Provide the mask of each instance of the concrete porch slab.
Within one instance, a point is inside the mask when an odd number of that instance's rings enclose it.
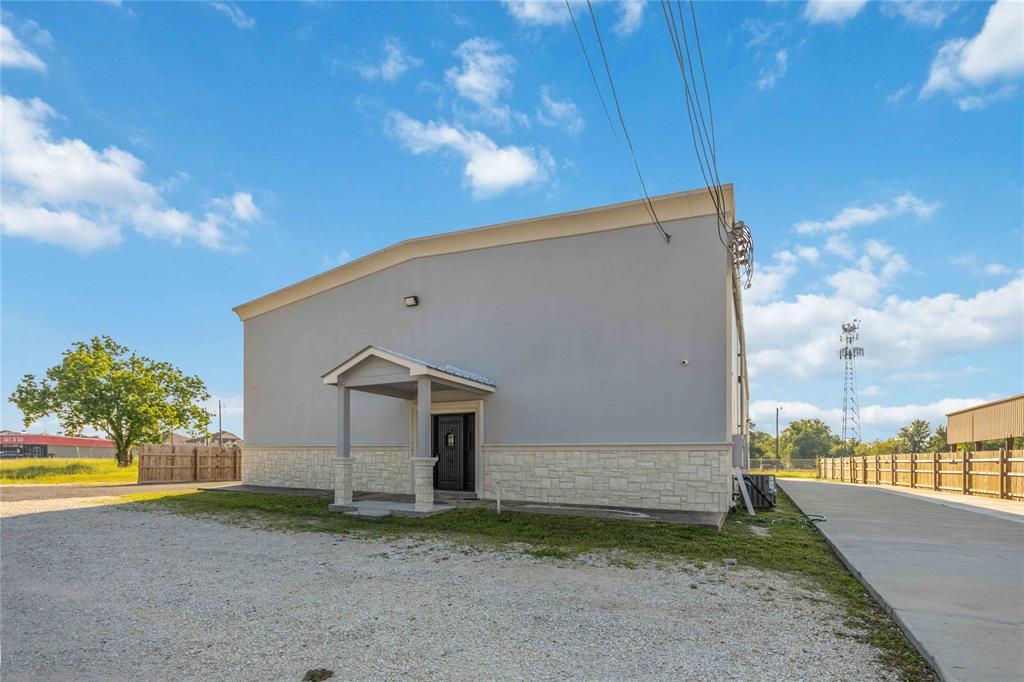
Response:
[[[342,505],[332,504],[328,506],[330,510],[344,513],[351,516],[363,518],[383,518],[389,516],[396,516],[418,518],[428,517],[454,510],[454,506],[435,503],[431,509],[427,511],[416,510],[415,503],[395,500],[358,500],[349,505]]]

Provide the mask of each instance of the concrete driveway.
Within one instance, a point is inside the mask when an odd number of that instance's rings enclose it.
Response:
[[[1024,516],[988,513],[985,509],[949,504],[932,498],[907,495],[883,487],[781,479],[779,483],[805,514],[823,514],[828,520],[819,526],[853,572],[862,578],[945,680],[1024,680]]]

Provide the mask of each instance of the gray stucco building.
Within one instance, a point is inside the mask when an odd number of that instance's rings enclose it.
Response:
[[[234,308],[244,323],[245,484],[334,489],[339,505],[351,500],[351,490],[417,494],[417,504],[430,505],[434,489],[466,491],[482,498],[723,513],[731,504],[733,448],[746,435],[747,401],[740,290],[732,257],[719,240],[714,206],[704,190],[654,197],[653,204],[672,241],[664,242],[642,202],[630,202],[405,241]],[[733,214],[733,187],[725,185],[726,209]]]

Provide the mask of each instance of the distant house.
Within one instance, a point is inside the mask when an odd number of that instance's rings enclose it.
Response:
[[[244,325],[244,484],[335,490],[337,506],[350,505],[352,491],[416,494],[416,508],[431,509],[434,488],[479,498],[688,511],[718,523],[732,504],[732,466],[743,463],[748,432],[748,397],[740,284],[734,254],[725,246],[712,200],[704,189],[635,201],[407,240],[234,308]],[[733,221],[733,189],[727,184],[721,196],[726,220]],[[667,242],[653,223],[652,210],[672,238]]]
[[[189,440],[189,436],[177,433],[173,433],[161,442],[162,445],[178,445],[187,443]]]
[[[217,445],[221,444],[226,445],[242,445],[243,441],[240,437],[233,433],[228,431],[220,431],[209,435],[208,437],[188,438],[182,442],[188,444]]]
[[[113,441],[92,437],[72,437],[60,435],[36,434],[21,433],[12,431],[4,431],[0,436],[0,454],[3,458],[22,457],[100,458],[114,458],[115,448]]]

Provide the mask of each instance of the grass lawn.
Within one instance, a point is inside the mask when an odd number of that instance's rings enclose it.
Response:
[[[778,478],[817,479],[817,472],[812,470],[774,470],[755,469],[747,471],[750,474],[773,474]]]
[[[930,669],[890,619],[843,566],[822,537],[781,490],[778,494],[778,509],[751,518],[741,514],[730,514],[722,531],[673,524],[506,512],[500,515],[490,508],[464,508],[425,519],[393,517],[379,520],[361,520],[328,511],[325,499],[296,496],[203,491],[172,494],[154,493],[128,496],[134,509],[157,509],[272,529],[380,536],[427,536],[483,547],[501,547],[520,542],[528,546],[528,554],[561,558],[597,551],[614,551],[615,561],[628,567],[642,560],[688,562],[701,569],[706,564],[734,557],[739,565],[788,573],[827,593],[845,609],[849,624],[864,631],[864,639],[879,648],[883,662],[899,672],[902,679],[916,681],[936,679]],[[750,529],[753,524],[770,528],[770,537],[759,536]]]
[[[91,484],[110,484],[135,483],[138,479],[138,469],[137,462],[127,467],[118,467],[116,460],[112,458],[109,459],[63,458],[25,458],[0,460],[0,484],[53,484],[68,483]]]

